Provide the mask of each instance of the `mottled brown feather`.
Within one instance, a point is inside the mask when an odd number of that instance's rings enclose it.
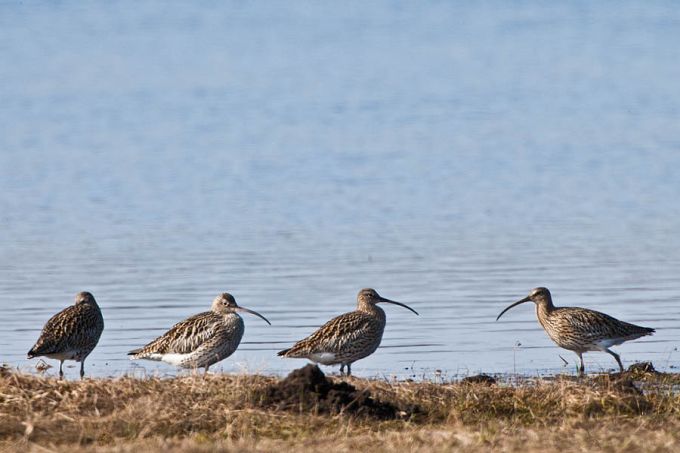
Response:
[[[553,305],[551,293],[547,288],[538,287],[531,290],[528,296],[510,305],[498,315],[497,320],[510,309],[520,304],[530,301],[535,302],[537,318],[549,337],[560,347],[576,352],[580,360],[579,373],[584,373],[583,353],[589,351],[602,351],[614,356],[621,372],[624,369],[620,356],[611,350],[612,346],[644,336],[653,334],[656,330],[621,321],[609,315],[593,310],[577,307],[557,307]]]
[[[537,317],[549,336],[557,345],[566,349],[583,352],[594,349],[598,349],[597,344],[604,341],[611,341],[611,345],[620,344],[624,342],[654,333],[654,329],[639,326],[619,320],[609,315],[594,310],[577,307],[556,307],[550,310],[540,305],[537,308]]]
[[[306,338],[297,342],[282,355],[286,357],[297,358],[307,357],[312,354],[328,352],[338,355],[337,363],[341,363],[358,360],[358,356],[364,357],[375,351],[381,340],[385,324],[385,317],[384,312],[380,315],[366,313],[361,311],[353,311],[339,316],[328,321],[316,331]],[[378,307],[374,307],[378,310],[383,311]]]
[[[364,288],[357,294],[357,310],[343,314],[330,320],[309,336],[297,342],[290,348],[277,352],[279,356],[294,358],[307,358],[315,362],[327,365],[333,365],[340,364],[341,374],[347,366],[347,375],[351,374],[351,367],[352,363],[373,353],[380,345],[386,322],[385,312],[375,304],[382,303],[388,303],[401,306],[417,314],[412,308],[400,302],[393,301],[382,297],[373,288]]]
[[[141,358],[145,355],[152,353],[164,354],[171,353],[187,354],[195,351],[218,332],[221,328],[224,320],[224,315],[210,311],[197,314],[177,323],[165,333],[143,347],[129,352],[129,355],[133,355],[137,358]]]
[[[92,297],[92,303],[78,303],[64,309],[49,319],[43,328],[40,337],[28,354],[29,358],[40,356],[47,356],[61,354],[73,354],[73,360],[82,361],[87,357],[96,346],[104,328],[104,321],[99,307]]]
[[[213,310],[194,315],[176,324],[168,331],[145,346],[129,352],[131,359],[138,359],[161,360],[186,368],[208,367],[230,356],[237,348],[240,343],[245,329],[243,320],[238,314],[224,310],[220,305],[223,301],[219,295],[213,303]],[[226,293],[222,296],[229,296],[236,305],[232,297]]]

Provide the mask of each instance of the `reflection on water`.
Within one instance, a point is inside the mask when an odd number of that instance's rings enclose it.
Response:
[[[482,5],[365,3],[291,4],[231,3],[208,6],[117,3],[106,5],[61,3],[0,5],[0,40],[5,63],[0,71],[0,309],[0,360],[26,369],[34,365],[24,359],[45,321],[83,289],[94,293],[102,308],[107,327],[87,366],[94,375],[117,375],[128,372],[173,373],[173,367],[143,361],[139,372],[124,353],[149,341],[179,320],[209,308],[213,296],[228,290],[240,303],[269,317],[272,327],[248,315],[241,349],[214,370],[283,373],[305,362],[277,358],[274,353],[306,335],[333,316],[353,309],[359,288],[373,287],[386,297],[410,304],[421,316],[387,305],[387,325],[381,349],[352,368],[357,375],[432,377],[437,369],[449,376],[478,372],[574,372],[576,355],[553,346],[541,329],[530,306],[519,307],[495,322],[498,312],[537,285],[550,287],[557,305],[578,305],[600,310],[627,321],[656,328],[658,334],[617,348],[625,363],[651,359],[658,369],[677,365],[680,316],[680,202],[680,142],[677,138],[680,103],[679,12],[669,4],[566,5],[489,3]],[[588,370],[616,368],[610,355],[585,354]]]

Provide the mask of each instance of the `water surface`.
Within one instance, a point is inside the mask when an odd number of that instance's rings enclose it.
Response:
[[[625,364],[647,359],[663,370],[678,365],[680,330],[680,138],[680,12],[672,2],[634,3],[542,2],[426,3],[378,2],[215,3],[119,2],[89,4],[66,2],[3,2],[0,9],[0,360],[29,371],[36,362],[24,359],[45,321],[82,290],[92,291],[102,307],[107,327],[86,368],[94,376],[175,372],[172,366],[148,362],[135,369],[124,353],[149,341],[179,320],[208,308],[214,295],[229,290],[241,304],[267,315],[273,326],[246,315],[246,333],[238,351],[214,370],[284,373],[305,361],[280,359],[274,354],[336,315],[353,309],[359,288],[373,287],[386,297],[410,304],[421,316],[386,305],[388,323],[380,350],[352,367],[356,375],[430,378],[440,369],[446,377],[478,372],[573,373],[576,355],[555,347],[540,328],[530,305],[519,306],[495,323],[496,314],[537,285],[550,287],[557,305],[585,306],[659,330],[655,336],[618,347]],[[610,355],[586,354],[587,369],[601,372],[616,366]]]

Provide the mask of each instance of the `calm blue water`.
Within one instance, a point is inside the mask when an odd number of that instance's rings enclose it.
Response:
[[[353,309],[358,289],[369,286],[420,311],[420,318],[399,307],[386,306],[388,322],[381,349],[352,368],[356,375],[431,378],[438,368],[446,377],[478,372],[573,373],[576,355],[555,347],[540,328],[530,305],[520,306],[495,323],[496,314],[537,285],[550,287],[557,305],[585,306],[659,330],[655,336],[618,347],[625,364],[647,359],[663,370],[680,364],[680,168],[680,11],[673,2],[486,2],[482,3],[416,2],[21,2],[0,2],[0,361],[30,371],[37,362],[24,359],[45,321],[83,289],[95,293],[107,325],[99,345],[86,364],[86,372],[101,376],[129,373],[174,373],[174,367],[148,362],[132,365],[124,353],[149,341],[181,319],[208,308],[214,295],[229,290],[240,304],[265,314],[273,326],[249,315],[241,348],[214,370],[283,373],[305,362],[277,358],[274,352],[307,335],[332,316]],[[591,372],[612,369],[616,363],[604,353],[585,355]],[[571,363],[564,369],[559,354]]]

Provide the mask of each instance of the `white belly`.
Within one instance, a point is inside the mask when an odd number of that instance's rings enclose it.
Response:
[[[598,340],[595,344],[593,350],[599,350],[603,351],[613,346],[618,345],[624,342],[626,340],[619,338],[608,338],[610,339],[606,339]]]
[[[319,353],[315,353],[310,355],[309,359],[317,363],[320,363],[324,365],[328,365],[337,364],[336,357],[335,353],[324,352]]]
[[[167,354],[152,354],[147,358],[153,360],[162,361],[169,364],[177,366],[182,366],[182,363],[187,360],[190,356],[190,354],[169,353]]]
[[[78,354],[74,351],[66,351],[64,352],[57,353],[51,354],[46,354],[45,356],[49,358],[61,361],[68,360],[76,360]]]

